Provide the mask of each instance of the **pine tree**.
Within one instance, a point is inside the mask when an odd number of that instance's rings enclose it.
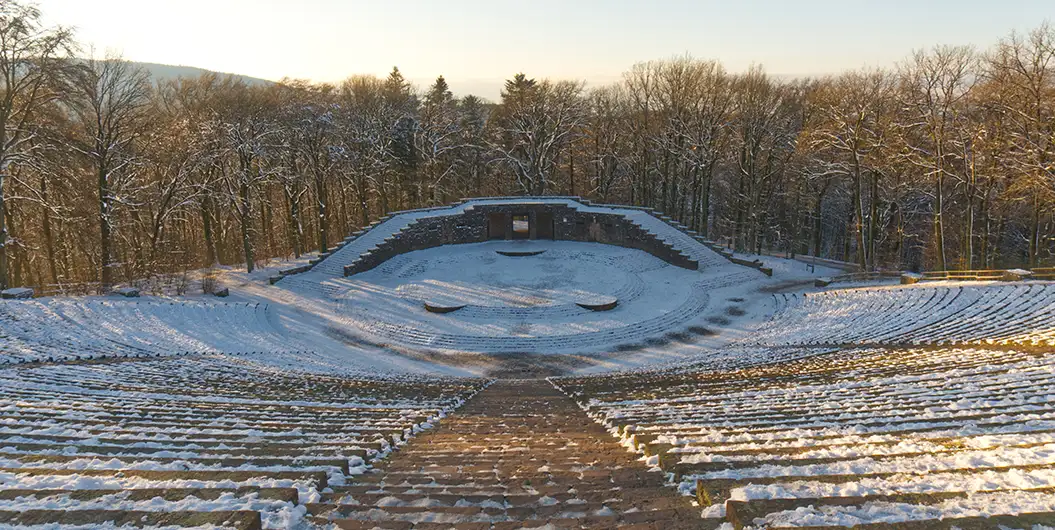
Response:
[[[425,96],[425,103],[426,107],[436,107],[446,105],[452,102],[454,98],[444,77],[445,76],[439,75]]]

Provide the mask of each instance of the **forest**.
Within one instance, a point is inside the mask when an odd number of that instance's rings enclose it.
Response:
[[[231,75],[155,80],[133,62],[87,52],[69,27],[46,27],[36,6],[5,0],[0,9],[0,288],[31,285],[42,293],[106,291],[109,287],[226,264],[253,270],[261,261],[327,250],[346,235],[391,211],[440,205],[465,197],[504,195],[578,195],[598,202],[645,206],[660,210],[717,242],[745,253],[807,255],[852,262],[867,270],[944,270],[1052,266],[1055,256],[1055,29],[1046,23],[1025,34],[1011,33],[988,49],[945,45],[911,52],[895,66],[795,80],[771,76],[759,65],[741,73],[728,72],[719,61],[679,56],[631,65],[616,84],[589,87],[582,81],[541,79],[519,72],[506,81],[499,101],[454,95],[442,75],[422,90],[409,84],[397,67],[386,77],[355,75],[333,84],[286,79],[270,84],[248,84]]]

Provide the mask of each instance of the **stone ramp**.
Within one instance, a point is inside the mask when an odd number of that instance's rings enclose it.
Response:
[[[443,420],[438,428],[416,438],[394,456],[349,486],[336,486],[308,511],[319,524],[331,520],[337,528],[614,528],[707,528],[691,501],[664,485],[664,474],[650,471],[598,424],[591,420],[575,403],[544,380],[505,380],[488,387],[455,413]]]

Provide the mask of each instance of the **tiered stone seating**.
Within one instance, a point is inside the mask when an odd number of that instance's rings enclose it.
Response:
[[[0,364],[114,357],[132,357],[214,352],[233,354],[266,351],[287,351],[297,349],[288,337],[276,330],[267,319],[268,305],[258,303],[176,302],[49,298],[38,300],[0,302]]]
[[[1044,281],[1012,284],[993,284],[921,285],[834,290],[792,297],[780,296],[786,304],[778,303],[779,313],[760,328],[754,339],[757,344],[780,345],[827,344],[954,344],[999,345],[1010,347],[1055,346],[1055,285]]]
[[[436,529],[459,528],[702,528],[697,509],[664,486],[664,475],[641,464],[579,410],[576,404],[542,380],[497,382],[442,422],[438,428],[414,439],[395,457],[359,478],[351,485],[337,486],[307,507],[314,523],[330,522],[342,529],[392,528]]]
[[[698,268],[702,270],[723,265],[727,263],[725,258],[705,244],[705,240],[693,231],[667,217],[660,214],[656,215],[643,211],[627,211],[624,215],[632,223],[673,247],[679,250],[698,264]]]
[[[560,378],[554,382],[625,443],[671,474],[684,494],[696,496],[706,520],[741,526],[886,528],[896,523],[908,528],[1023,528],[1055,522],[1055,355],[1048,353],[949,348],[882,349],[863,348],[838,350],[795,360],[732,370],[693,370],[685,368],[584,378]]]
[[[0,527],[17,528],[59,524],[93,528],[128,525],[132,527],[297,528],[309,503],[318,501],[327,489],[350,484],[375,460],[448,413],[482,387],[482,381],[407,377],[383,379],[335,377],[282,371],[217,355],[166,359],[108,361],[0,369]]]

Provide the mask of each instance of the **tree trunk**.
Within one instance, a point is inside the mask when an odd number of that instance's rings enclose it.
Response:
[[[879,174],[873,171],[872,176],[870,196],[871,201],[868,228],[867,247],[866,245],[869,266],[869,270],[874,270],[878,267],[877,249],[878,229],[879,231],[878,218],[879,196]]]
[[[359,184],[356,188],[356,192],[359,200],[361,219],[361,227],[366,227],[370,222],[370,216],[368,200],[364,183],[360,178]]]
[[[57,267],[54,242],[54,236],[52,230],[49,208],[47,180],[43,174],[40,179],[40,191],[42,202],[42,228],[47,256],[50,280],[52,284],[57,284],[58,280]]]
[[[297,194],[291,193],[289,189],[284,187],[284,194],[287,201],[289,212],[289,231],[294,257],[299,259],[303,251],[302,248],[301,227],[299,197]]]
[[[855,155],[854,165],[853,186],[853,200],[854,204],[853,209],[855,237],[857,248],[857,262],[863,271],[868,271],[868,257],[866,252],[864,228],[865,226],[863,196],[863,187],[861,170]]]
[[[944,179],[940,170],[936,179],[935,196],[935,208],[933,224],[937,258],[937,266],[939,271],[947,271],[947,263],[945,253],[943,215],[942,217],[943,205],[943,183]]]
[[[100,270],[100,286],[103,293],[107,292],[112,284],[111,262],[112,258],[112,234],[110,196],[106,167],[98,167],[97,172],[97,182],[99,201],[99,216],[101,253]]]
[[[213,222],[210,207],[211,200],[208,194],[205,194],[200,203],[200,208],[203,226],[203,236],[205,241],[207,266],[211,267],[219,263],[219,258],[216,244],[213,232]]]
[[[318,222],[318,236],[320,253],[324,253],[328,251],[328,218],[325,183],[322,175],[316,172],[314,181],[315,187],[314,191],[316,198]]]
[[[704,238],[709,238],[710,219],[709,215],[711,206],[711,189],[714,176],[714,172],[717,162],[717,156],[710,163],[703,177],[702,195],[701,202],[701,218],[700,233]]]
[[[845,225],[846,229],[844,232],[842,256],[842,260],[849,262],[850,260],[850,243],[852,239],[849,229],[852,226],[855,214],[852,208]]]
[[[997,224],[993,239],[996,243],[993,249],[999,249],[999,242],[1003,239],[1003,235],[1005,231],[1007,219],[1006,215],[1000,215],[997,221]],[[992,266],[999,268],[1003,263],[998,259],[1000,255],[998,250],[994,250],[992,254]]]
[[[985,269],[991,269],[990,248],[990,242],[992,222],[988,207],[988,199],[983,199],[982,210],[982,227],[983,231],[982,238],[980,245],[979,255],[982,261],[982,267]]]
[[[389,211],[389,204],[388,200],[387,187],[383,179],[379,184],[379,195],[381,203],[381,216],[386,215]]]
[[[823,234],[822,236],[823,224],[823,202],[830,186],[830,179],[826,179],[824,184],[819,191],[816,199],[814,223],[813,253],[814,257],[821,257]]]
[[[265,232],[266,236],[267,247],[265,256],[268,258],[277,256],[278,252],[274,237],[273,216],[270,190],[265,185],[261,198],[261,229]]]
[[[18,247],[10,249],[10,270],[11,276],[10,287],[19,287],[23,285],[22,278],[22,264],[23,260],[19,254]],[[6,220],[6,225],[11,235],[9,240],[17,241],[17,235],[15,223],[14,224],[15,211],[15,207],[8,207],[4,213]]]
[[[1039,257],[1039,251],[1041,239],[1041,204],[1039,192],[1035,191],[1032,198],[1031,220],[1028,263],[1030,268],[1034,268],[1038,267]]]
[[[8,254],[7,249],[8,233],[5,219],[6,217],[5,188],[8,165],[5,161],[0,167],[0,290],[8,289]]]
[[[239,186],[239,209],[240,225],[244,257],[248,273],[252,273],[255,267],[254,258],[254,251],[251,236],[251,225],[253,220],[250,196],[250,191],[248,183],[242,182]]]
[[[975,180],[973,160],[968,170],[970,171],[966,188],[966,198],[967,206],[965,214],[964,241],[964,254],[965,270],[974,270],[974,251],[973,238],[974,234],[975,200]]]

